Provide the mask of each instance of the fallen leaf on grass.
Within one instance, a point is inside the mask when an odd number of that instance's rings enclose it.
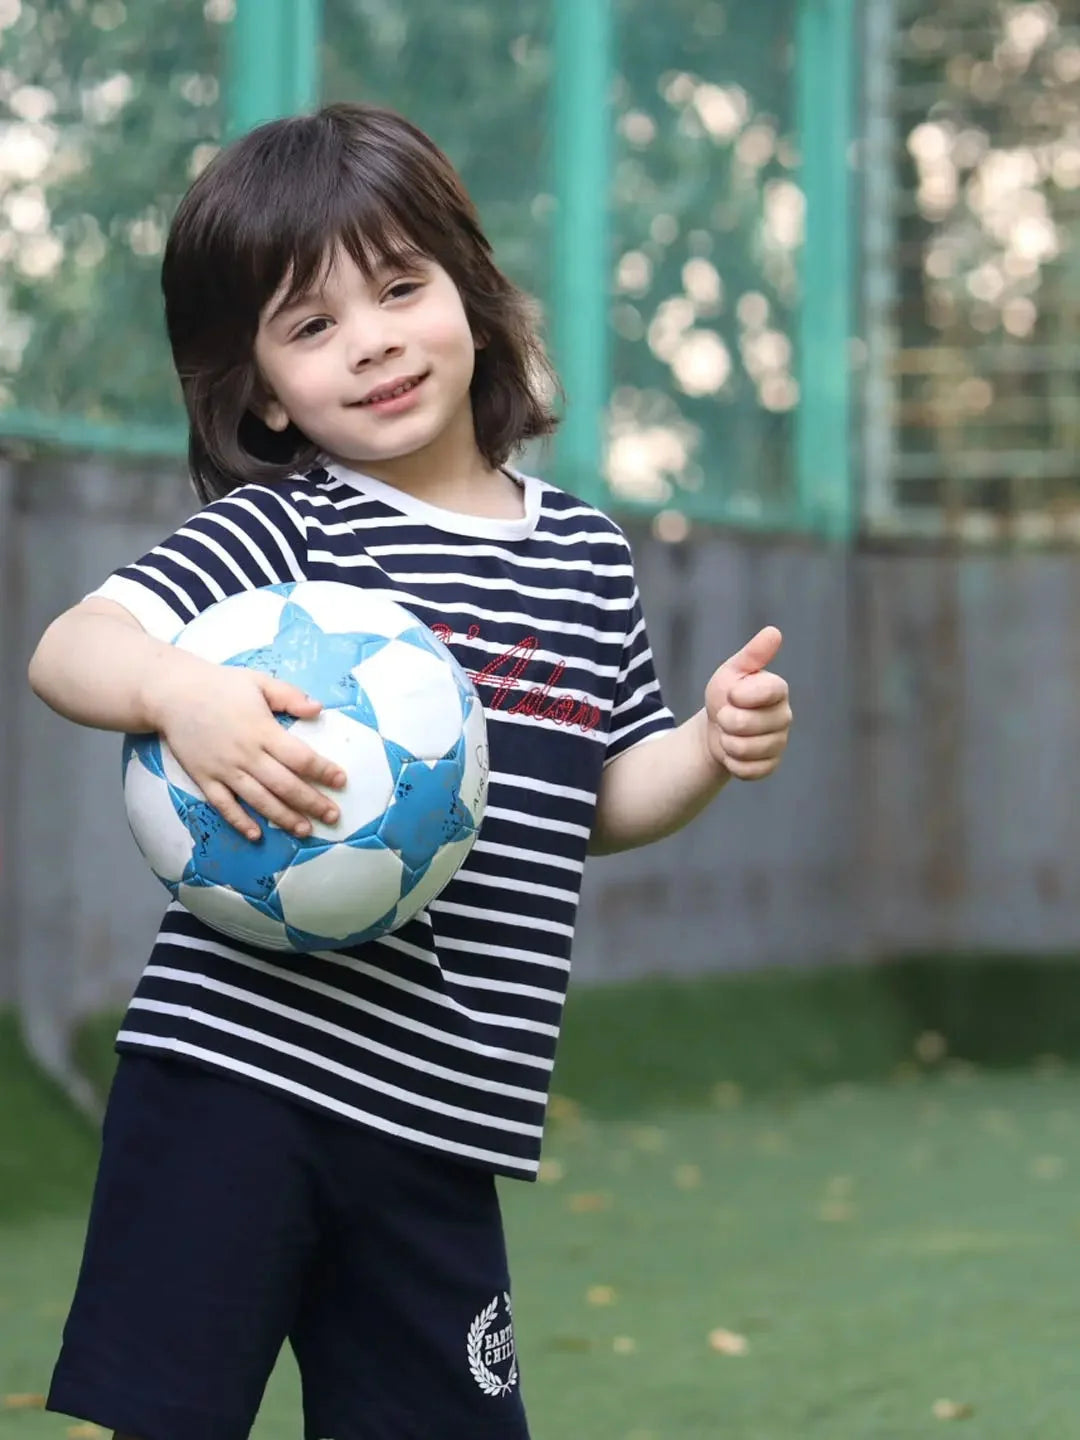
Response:
[[[548,1114],[550,1119],[558,1123],[578,1123],[581,1118],[581,1108],[577,1102],[563,1095],[553,1094],[549,1097]]]
[[[761,1154],[774,1155],[782,1154],[788,1150],[789,1144],[787,1137],[783,1132],[772,1130],[761,1133],[756,1140],[756,1148]]]
[[[553,1184],[559,1182],[564,1178],[565,1169],[561,1161],[554,1159],[540,1161],[538,1176],[539,1183]]]
[[[1018,1127],[1015,1119],[1009,1112],[999,1109],[993,1109],[982,1112],[980,1116],[980,1124],[983,1130],[988,1134],[1005,1138],[1012,1137],[1018,1133]]]
[[[625,1355],[635,1354],[637,1347],[636,1341],[632,1337],[626,1336],[618,1336],[613,1339],[612,1348],[616,1354]]]
[[[551,1351],[561,1353],[586,1353],[592,1349],[593,1343],[589,1338],[581,1336],[556,1335],[550,1338],[546,1343],[545,1348]]]
[[[601,1307],[614,1304],[616,1299],[616,1291],[612,1285],[596,1284],[589,1287],[586,1293],[586,1299],[590,1305]]]
[[[107,1434],[102,1428],[90,1423],[85,1423],[68,1428],[66,1432],[67,1440],[97,1440],[97,1437]]]
[[[4,1395],[2,1402],[3,1408],[7,1410],[20,1410],[45,1409],[46,1397],[42,1394],[16,1394]]]
[[[666,1136],[663,1130],[655,1126],[644,1126],[635,1128],[631,1133],[631,1139],[635,1148],[649,1153],[658,1153],[664,1149],[666,1144]]]
[[[712,1094],[713,1103],[719,1108],[726,1110],[736,1109],[742,1102],[742,1089],[740,1085],[734,1082],[720,1082],[713,1087]]]
[[[918,1035],[913,1048],[917,1058],[923,1065],[931,1065],[940,1062],[948,1052],[948,1045],[944,1036],[937,1032],[928,1030]]]
[[[1065,1169],[1065,1162],[1063,1158],[1055,1155],[1043,1155],[1035,1158],[1030,1165],[1030,1173],[1032,1178],[1045,1181],[1059,1179]]]
[[[933,1418],[944,1421],[951,1421],[969,1419],[974,1415],[974,1408],[971,1404],[964,1402],[958,1402],[943,1398],[935,1401],[932,1407]]]
[[[850,1201],[839,1199],[832,1199],[824,1201],[818,1210],[818,1218],[824,1223],[846,1223],[855,1219],[858,1213],[856,1208]]]
[[[857,1213],[853,1198],[855,1186],[854,1178],[849,1175],[838,1175],[831,1178],[827,1184],[825,1197],[818,1210],[819,1219],[827,1223],[843,1223],[854,1219]]]
[[[708,1338],[710,1348],[718,1353],[730,1356],[743,1356],[748,1353],[749,1343],[744,1335],[720,1327],[711,1331]]]
[[[604,1192],[584,1192],[572,1195],[566,1203],[571,1212],[579,1214],[604,1212],[610,1209],[612,1205],[612,1197]]]
[[[685,1190],[699,1187],[702,1180],[702,1174],[699,1166],[695,1164],[683,1164],[676,1168],[674,1174],[674,1180],[677,1187]]]

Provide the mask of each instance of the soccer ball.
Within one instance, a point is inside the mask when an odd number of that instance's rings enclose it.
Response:
[[[318,753],[338,763],[348,776],[344,790],[331,792],[342,813],[334,826],[313,818],[313,834],[301,839],[258,817],[263,838],[251,843],[220,817],[159,736],[128,735],[123,750],[124,799],[133,836],[153,872],[180,903],[208,924],[237,939],[275,950],[339,949],[379,937],[403,925],[438,895],[459,868],[475,841],[484,810],[489,773],[484,711],[470,680],[441,641],[404,608],[384,595],[336,582],[302,581],[238,593],[208,608],[173,640],[178,647],[219,664],[250,667],[288,681],[321,702],[324,708],[314,720],[277,717]]]

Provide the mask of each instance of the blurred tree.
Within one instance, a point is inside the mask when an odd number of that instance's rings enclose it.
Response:
[[[617,0],[619,64],[616,165],[614,179],[614,391],[611,417],[610,480],[620,494],[654,504],[693,509],[716,518],[784,516],[792,503],[791,415],[798,398],[791,339],[797,295],[796,257],[802,237],[802,197],[795,180],[793,41],[797,4],[791,0],[750,7],[711,0]]]
[[[44,412],[75,414],[102,421],[166,422],[178,418],[179,404],[161,321],[158,275],[167,221],[191,178],[212,153],[221,133],[220,64],[222,20],[230,10],[207,0],[138,0],[0,0],[0,216],[0,381],[5,402]]]

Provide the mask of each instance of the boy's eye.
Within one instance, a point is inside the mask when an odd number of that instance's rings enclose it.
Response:
[[[305,322],[294,334],[294,338],[299,339],[309,338],[322,332],[323,329],[331,323],[326,317],[318,317]]]
[[[403,298],[413,293],[421,287],[421,281],[399,281],[390,286],[386,294],[392,298]]]

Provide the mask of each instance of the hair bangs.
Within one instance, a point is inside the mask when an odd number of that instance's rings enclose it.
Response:
[[[340,163],[334,187],[326,188],[316,181],[278,199],[278,213],[269,215],[272,232],[254,267],[259,313],[272,303],[275,311],[293,305],[323,287],[340,251],[350,256],[369,283],[388,272],[412,270],[422,261],[436,259],[437,229],[391,185],[377,185],[354,164]]]

